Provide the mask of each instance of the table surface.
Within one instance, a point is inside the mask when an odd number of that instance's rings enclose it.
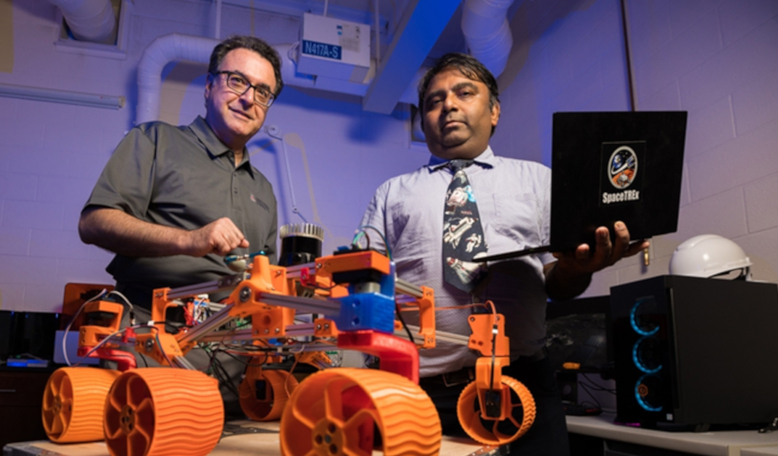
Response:
[[[756,430],[697,432],[675,432],[656,430],[613,424],[614,416],[607,414],[596,416],[581,417],[573,416],[567,416],[568,432],[624,442],[646,446],[709,456],[778,455],[778,432],[760,433]],[[742,449],[773,447],[774,452],[758,453],[746,453]]]
[[[774,446],[770,447],[763,447],[749,448],[745,448],[741,450],[740,456],[778,456],[778,446]]]
[[[260,456],[280,456],[280,447],[278,430],[279,422],[264,423],[248,421],[235,421],[225,426],[225,435],[210,454],[212,456],[235,456],[249,454]],[[48,441],[34,441],[29,442],[14,443],[6,445],[4,454],[11,456],[31,455],[62,456],[110,456],[105,442],[97,442],[59,445]],[[498,448],[480,445],[469,439],[444,436],[441,442],[440,456],[488,456],[501,454]],[[230,431],[234,435],[227,435]]]

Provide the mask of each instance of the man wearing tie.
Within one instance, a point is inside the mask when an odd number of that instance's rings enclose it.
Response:
[[[491,300],[506,319],[506,334],[510,339],[511,365],[502,372],[526,385],[536,401],[537,416],[531,429],[510,446],[513,453],[525,455],[565,456],[569,451],[564,414],[550,361],[545,357],[545,311],[547,299],[570,299],[582,293],[589,285],[592,274],[648,247],[648,242],[631,243],[626,225],[616,222],[612,244],[608,227],[598,227],[594,252],[586,243],[571,252],[532,255],[486,265],[472,260],[480,253],[496,254],[549,244],[550,169],[538,163],[495,156],[488,143],[500,118],[499,94],[495,78],[479,61],[465,54],[447,54],[422,78],[419,88],[419,109],[431,161],[419,170],[390,179],[378,188],[363,217],[362,226],[373,226],[385,235],[387,246],[373,239],[370,246],[387,248],[396,263],[397,278],[434,288],[437,308],[458,307],[436,313],[437,330],[467,335],[471,334],[467,318],[475,309],[466,305]],[[421,384],[439,410],[444,435],[461,433],[456,413],[456,402],[462,390],[471,379],[477,355],[464,346],[439,342],[435,349],[421,351]]]

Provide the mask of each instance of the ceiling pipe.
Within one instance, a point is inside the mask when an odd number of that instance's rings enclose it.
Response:
[[[138,66],[138,102],[136,116],[136,124],[158,120],[160,109],[161,77],[164,67],[169,63],[175,61],[186,61],[198,63],[208,63],[212,50],[219,41],[215,39],[174,34],[170,34],[157,38],[145,49]]]
[[[166,64],[173,62],[184,61],[208,65],[212,51],[222,40],[178,34],[171,34],[156,38],[146,49],[141,57],[138,68],[138,101],[136,117],[136,124],[158,120],[160,110],[161,76]],[[315,79],[311,77],[298,76],[295,70],[296,64],[289,56],[293,48],[293,45],[279,45],[275,47],[281,58],[281,73],[282,79],[286,85],[301,87],[315,87]]]
[[[217,40],[221,38],[221,33],[222,11],[222,0],[216,0],[216,8],[215,27],[215,31],[214,36]]]
[[[496,78],[504,71],[512,47],[513,41],[511,32],[507,17],[507,10],[513,4],[514,0],[466,0],[464,5],[461,25],[470,54],[479,60]]]
[[[117,19],[112,6],[110,0],[48,0],[60,9],[69,28],[74,37],[78,40],[98,43],[113,44],[116,38]]]
[[[146,49],[141,57],[138,68],[138,102],[136,116],[136,124],[158,120],[160,110],[161,76],[165,66],[169,63],[180,61],[208,64],[212,50],[221,41],[215,39],[177,34],[170,34],[155,39]],[[296,62],[291,58],[295,53],[295,45],[278,45],[274,47],[281,57],[281,75],[285,85],[304,88],[309,88],[352,95],[363,96],[367,89],[367,83],[357,83],[331,78],[296,74]]]
[[[208,64],[212,50],[221,40],[178,34],[171,34],[156,38],[145,50],[140,60],[138,70],[138,102],[136,116],[136,124],[158,120],[160,110],[161,76],[165,67],[168,63],[180,61]],[[513,0],[467,0],[463,14],[462,25],[471,53],[486,65],[496,77],[504,70],[512,44],[512,40],[506,14]],[[285,85],[359,96],[365,96],[372,79],[359,83],[322,76],[301,75],[296,72],[296,45],[275,45],[282,61],[281,73]],[[418,70],[410,85],[397,102],[417,104],[416,85],[426,69],[422,68]]]

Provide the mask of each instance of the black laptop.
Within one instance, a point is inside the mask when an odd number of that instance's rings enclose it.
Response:
[[[634,241],[677,231],[687,116],[685,111],[646,112],[558,112],[553,115],[551,218],[550,245],[479,257],[476,261],[493,261],[542,252],[571,250],[584,243],[594,245],[594,232],[599,225],[611,227],[618,220],[625,222]]]

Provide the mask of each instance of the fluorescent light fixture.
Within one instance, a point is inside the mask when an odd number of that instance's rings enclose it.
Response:
[[[40,88],[5,84],[0,84],[0,96],[39,101],[60,103],[110,109],[121,109],[124,105],[126,99],[122,96],[118,97],[114,96],[94,94],[61,90]]]

